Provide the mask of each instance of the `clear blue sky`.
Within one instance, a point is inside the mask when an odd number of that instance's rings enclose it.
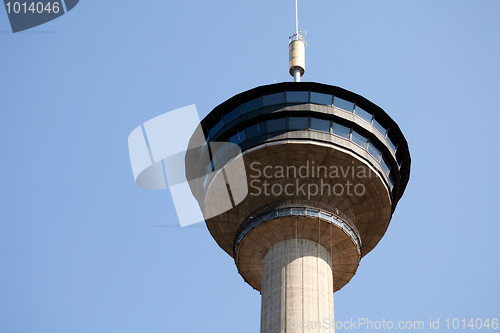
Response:
[[[138,125],[162,113],[194,103],[201,117],[232,95],[260,85],[292,80],[288,73],[288,36],[294,32],[294,1],[81,1],[71,12],[51,22],[22,33],[11,34],[6,12],[0,7],[0,111],[2,126],[0,133],[0,333],[64,332],[259,332],[261,296],[242,281],[231,258],[218,247],[205,228],[157,228],[150,225],[178,224],[169,191],[143,190],[134,184],[127,148],[127,136]],[[384,109],[398,123],[408,141],[412,158],[411,179],[383,240],[361,263],[356,276],[335,297],[335,319],[364,318],[395,321],[441,319],[441,329],[446,318],[500,318],[499,165],[498,127],[500,123],[500,37],[500,1],[349,1],[299,1],[299,27],[307,31],[306,74],[302,79],[340,86],[366,97]]]

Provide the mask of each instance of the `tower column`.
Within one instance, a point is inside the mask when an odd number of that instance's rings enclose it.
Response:
[[[262,292],[261,321],[261,333],[290,333],[315,332],[334,333],[333,286],[333,278],[331,264],[331,256],[323,246],[314,241],[303,239],[288,239],[277,243],[270,247],[263,259]]]

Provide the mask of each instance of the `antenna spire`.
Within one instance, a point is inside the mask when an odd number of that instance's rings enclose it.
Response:
[[[295,0],[296,17],[296,33],[297,37],[299,33],[298,24],[298,11],[297,0]]]
[[[295,34],[289,37],[290,41],[289,46],[289,71],[290,75],[294,77],[294,82],[300,82],[300,78],[305,72],[305,37],[304,39],[305,31],[303,34],[298,28],[298,11],[297,0],[295,0],[296,18],[296,30]]]

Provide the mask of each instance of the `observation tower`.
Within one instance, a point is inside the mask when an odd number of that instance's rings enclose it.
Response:
[[[217,244],[234,259],[239,273],[245,281],[262,295],[261,333],[298,332],[334,332],[333,294],[347,284],[355,274],[361,259],[373,249],[385,234],[392,216],[409,180],[411,160],[407,143],[399,127],[383,109],[361,96],[336,86],[300,81],[305,72],[305,39],[297,24],[289,44],[289,71],[295,81],[260,86],[233,96],[213,109],[200,124],[207,142],[200,147],[196,142],[199,138],[192,137],[185,159],[187,178],[199,180],[190,182],[190,188],[206,217],[206,225]],[[242,159],[247,174],[238,174],[236,169],[228,167],[236,159]],[[227,204],[229,197],[231,205],[226,209],[220,210],[221,205]]]

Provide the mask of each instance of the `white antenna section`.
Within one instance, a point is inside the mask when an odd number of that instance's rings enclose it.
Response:
[[[289,46],[289,71],[290,75],[294,77],[294,82],[300,82],[300,77],[304,75],[305,71],[305,32],[300,31],[298,28],[298,11],[297,0],[295,0],[296,18],[296,33],[289,38],[290,41]]]
[[[298,25],[298,11],[297,0],[295,0],[296,17],[296,34],[297,36],[299,32]]]

